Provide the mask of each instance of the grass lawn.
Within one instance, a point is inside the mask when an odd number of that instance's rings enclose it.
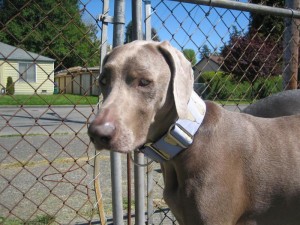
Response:
[[[38,216],[32,220],[26,222],[28,223],[25,224],[30,225],[40,225],[49,224],[55,221],[55,217],[48,215],[40,215]],[[20,225],[24,224],[23,222],[17,219],[5,219],[4,217],[0,217],[0,224],[3,225]]]
[[[3,105],[94,105],[98,103],[98,96],[83,96],[79,95],[63,94],[55,94],[53,95],[11,95],[13,96],[7,95],[0,95],[0,106]]]

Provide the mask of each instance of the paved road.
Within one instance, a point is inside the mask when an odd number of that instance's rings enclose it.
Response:
[[[93,172],[92,164],[94,160],[89,160],[94,154],[94,150],[89,147],[89,139],[87,135],[87,124],[94,116],[94,108],[85,106],[69,106],[63,107],[59,106],[47,107],[29,107],[0,107],[0,218],[13,215],[26,220],[34,219],[39,214],[45,214],[54,215],[57,223],[67,224],[74,219],[74,223],[80,221],[84,222],[83,216],[79,216],[71,209],[79,205],[84,207],[84,213],[89,214],[93,207],[95,201],[91,194],[91,202],[87,202],[88,190],[80,187],[87,185],[91,188]],[[107,178],[110,172],[106,170],[102,173]],[[105,157],[103,163],[109,162]],[[66,199],[71,202],[62,203]],[[81,188],[82,193],[77,190]],[[62,180],[62,176],[67,178]],[[43,211],[38,210],[38,206]],[[35,215],[31,214],[35,211]]]
[[[92,120],[94,117],[94,113],[97,109],[90,106],[75,106],[77,107],[69,106],[62,107],[60,106],[52,106],[51,108],[45,107],[25,107],[21,108],[17,107],[0,107],[0,136],[6,135],[35,134],[44,134],[46,135],[54,133],[58,134],[59,133],[63,134],[66,133],[86,133],[87,127],[87,122]]]
[[[0,107],[0,136],[9,135],[13,135],[44,134],[46,135],[55,133],[56,134],[79,133],[86,133],[87,129],[87,123],[93,120],[96,111],[96,107],[86,106],[75,106],[77,107],[69,106],[52,106],[51,108],[45,107],[25,107],[21,108],[17,107]],[[228,110],[235,111],[240,111],[240,109],[245,107],[244,105],[240,106],[232,105],[230,106],[225,106]]]

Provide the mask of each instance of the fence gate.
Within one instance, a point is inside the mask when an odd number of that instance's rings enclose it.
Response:
[[[136,39],[144,39],[158,41],[168,40],[172,45],[182,51],[192,64],[195,78],[195,89],[202,98],[214,101],[231,110],[238,111],[248,104],[277,92],[298,87],[299,49],[299,22],[300,14],[298,1],[288,1],[286,6],[280,0],[274,5],[270,5],[269,1],[252,0],[251,2],[222,0],[173,1],[75,0],[65,2],[52,0],[45,1],[3,0],[0,4],[0,200],[0,224],[125,224],[178,224],[163,199],[162,194],[164,184],[159,164],[151,163],[145,167],[131,165],[132,158],[120,154],[104,152],[96,153],[87,136],[87,126],[97,113],[99,100],[97,79],[103,57],[111,48]],[[133,157],[136,164],[147,164],[148,160],[136,153]]]

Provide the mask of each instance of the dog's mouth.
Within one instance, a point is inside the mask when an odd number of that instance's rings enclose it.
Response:
[[[128,153],[140,148],[141,147],[145,144],[144,143],[135,145],[134,143],[129,140],[124,138],[118,139],[112,139],[105,137],[90,137],[91,142],[94,144],[96,150],[100,151],[105,150],[122,153]]]

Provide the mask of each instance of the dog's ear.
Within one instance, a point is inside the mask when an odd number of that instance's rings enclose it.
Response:
[[[170,67],[172,75],[173,89],[173,94],[176,108],[177,112],[179,118],[188,118],[187,111],[188,104],[193,88],[193,84],[194,80],[193,71],[190,63],[181,52],[170,45],[169,42],[166,41],[159,44],[159,49],[165,58]]]

